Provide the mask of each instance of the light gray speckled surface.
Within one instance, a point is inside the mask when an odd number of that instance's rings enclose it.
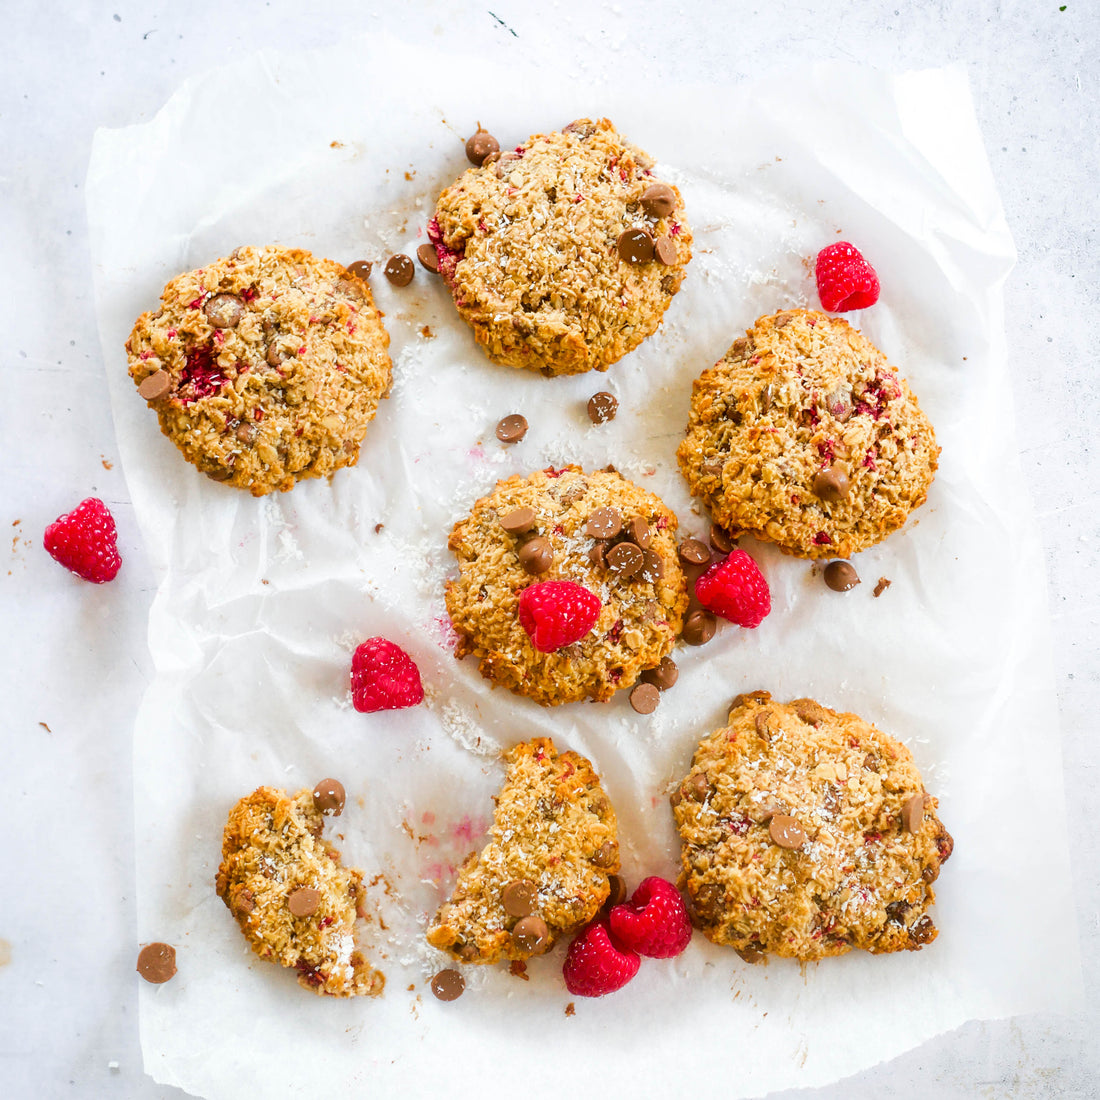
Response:
[[[1042,521],[1049,573],[1073,860],[1087,994],[1085,1011],[1073,1018],[1045,1016],[970,1025],[843,1084],[781,1096],[1090,1097],[1100,1094],[1100,1050],[1096,1049],[1100,883],[1096,830],[1076,825],[1098,818],[1092,719],[1100,706],[1100,687],[1093,657],[1099,601],[1093,583],[1100,547],[1092,429],[1100,387],[1086,342],[1100,304],[1097,180],[1100,176],[1100,4],[1007,0],[871,3],[526,3],[498,0],[491,10],[468,2],[363,5],[337,0],[313,17],[288,0],[236,5],[195,2],[156,11],[140,3],[36,5],[17,0],[5,5],[8,46],[0,78],[0,238],[7,257],[0,269],[3,377],[10,397],[0,406],[0,432],[7,464],[0,519],[11,540],[0,576],[8,759],[0,788],[15,824],[5,851],[0,936],[11,948],[11,962],[0,968],[0,1085],[8,1096],[183,1096],[152,1084],[141,1072],[136,1017],[129,733],[149,668],[143,632],[152,588],[116,458],[92,303],[82,187],[93,130],[149,119],[185,76],[264,47],[312,47],[374,27],[459,48],[560,56],[563,78],[623,67],[661,79],[737,80],[756,71],[826,56],[900,69],[963,63],[970,74],[979,119],[1020,258],[1005,291],[1022,463]],[[39,545],[42,527],[82,495],[101,494],[118,518],[126,569],[108,593],[62,585]],[[1055,950],[1071,915],[1053,913],[1039,935]],[[236,105],[211,125],[247,125],[247,105]],[[1043,806],[1021,806],[1042,830]],[[416,95],[416,73],[394,95]]]

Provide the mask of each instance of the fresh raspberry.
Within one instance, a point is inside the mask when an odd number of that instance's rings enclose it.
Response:
[[[104,583],[114,579],[121,565],[121,558],[117,549],[117,531],[112,515],[102,501],[97,498],[87,498],[71,512],[58,518],[46,528],[43,543],[46,550],[55,560],[83,579],[95,583]]]
[[[530,637],[535,648],[542,652],[552,652],[579,640],[590,631],[600,614],[602,603],[596,595],[582,586],[570,581],[546,581],[530,585],[520,593],[518,608],[518,616],[521,624]]]
[[[614,906],[609,913],[609,924],[612,932],[619,941],[638,954],[654,958],[669,958],[679,955],[687,947],[692,935],[692,928],[683,899],[673,884],[659,877],[652,876],[645,879],[637,888],[628,902]]]
[[[695,594],[704,608],[743,627],[756,628],[769,613],[771,608],[770,593],[767,582],[755,562],[744,550],[734,549],[727,558],[710,566],[695,582]]]
[[[844,312],[866,308],[876,303],[880,292],[879,280],[874,270],[858,250],[851,243],[840,241],[820,250],[816,259],[816,279],[819,296],[823,309],[832,312]]]
[[[407,653],[394,643],[382,637],[374,637],[361,644],[353,655],[351,673],[352,697],[355,710],[362,712],[401,709],[419,704],[425,698],[418,669]]]
[[[563,974],[568,991],[576,996],[597,997],[614,992],[626,985],[636,974],[640,965],[640,958],[635,952],[619,944],[605,924],[596,921],[583,929],[570,944],[563,967]]]

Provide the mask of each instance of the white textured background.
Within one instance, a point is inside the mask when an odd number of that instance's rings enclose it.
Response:
[[[1100,5],[1093,2],[910,3],[612,4],[491,2],[492,12],[461,0],[384,7],[335,2],[313,17],[288,0],[232,5],[194,2],[152,12],[149,5],[43,4],[4,0],[5,58],[0,74],[0,356],[4,385],[0,431],[6,470],[0,497],[0,526],[9,533],[0,585],[4,759],[0,788],[10,818],[0,894],[0,976],[0,1089],[13,1096],[180,1096],[143,1078],[137,1044],[129,730],[150,669],[143,637],[152,584],[118,468],[91,298],[82,186],[93,129],[149,119],[186,75],[266,47],[312,47],[379,26],[402,37],[513,56],[520,81],[525,57],[560,58],[561,80],[624,69],[661,79],[732,80],[825,55],[895,69],[966,64],[982,130],[1021,259],[1006,288],[1010,357],[1022,460],[1041,520],[1049,570],[1073,863],[1088,996],[1085,1011],[1075,1018],[1044,1016],[969,1026],[843,1084],[789,1096],[1090,1097],[1100,1094],[1098,963],[1100,889],[1092,716],[1100,704],[1095,663],[1097,596],[1091,583],[1100,544],[1089,448],[1098,384],[1084,340],[1100,303],[1097,181],[1100,177]],[[125,570],[107,591],[67,581],[39,548],[43,526],[91,492],[105,498],[119,522]],[[1054,913],[1035,933],[1055,952],[1069,914]],[[249,126],[246,102],[210,120],[218,128]],[[412,70],[394,96],[416,96],[417,73]],[[1019,807],[1043,830],[1043,805]]]

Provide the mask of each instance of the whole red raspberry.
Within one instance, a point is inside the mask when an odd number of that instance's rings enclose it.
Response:
[[[570,581],[546,581],[530,585],[520,593],[517,616],[536,649],[542,652],[552,652],[579,640],[590,631],[600,614],[602,603],[596,595],[580,585]]]
[[[880,291],[879,280],[874,270],[856,248],[848,242],[841,241],[826,247],[819,252],[816,261],[816,280],[820,300],[823,308],[831,312],[845,312],[869,307],[877,302]]]
[[[753,559],[744,550],[735,549],[727,558],[710,566],[695,582],[695,594],[704,608],[745,628],[756,628],[769,613],[771,608],[770,591],[766,580]]]
[[[605,924],[596,922],[583,929],[570,944],[563,967],[563,974],[568,991],[576,996],[597,997],[612,993],[626,985],[636,975],[641,961],[637,954],[617,943]]]
[[[692,929],[684,901],[673,884],[659,877],[651,876],[642,881],[628,902],[612,907],[609,916],[609,924],[612,932],[620,942],[640,955],[656,958],[670,958],[679,955],[687,947],[692,935]]]
[[[112,515],[102,501],[97,498],[87,498],[71,512],[58,518],[45,529],[43,545],[51,557],[80,577],[95,584],[114,580],[122,564],[117,548],[117,531]]]
[[[424,694],[418,669],[406,652],[394,643],[382,637],[374,637],[361,644],[353,655],[351,671],[352,698],[355,709],[361,712],[373,712],[411,707],[423,702]]]

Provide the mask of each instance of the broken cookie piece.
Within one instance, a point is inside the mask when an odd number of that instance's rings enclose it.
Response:
[[[305,789],[292,796],[274,787],[261,787],[233,807],[225,827],[221,862],[216,879],[217,892],[234,916],[255,952],[261,957],[297,971],[299,984],[319,994],[342,996],[378,995],[382,990],[385,977],[366,962],[355,941],[354,924],[364,893],[361,872],[341,866],[339,852],[321,837],[324,809],[312,790]]]

